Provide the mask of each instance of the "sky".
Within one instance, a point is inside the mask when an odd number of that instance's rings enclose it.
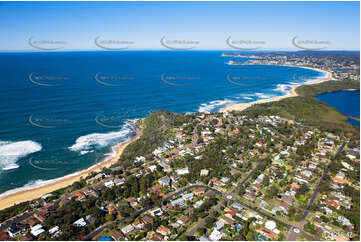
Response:
[[[360,2],[65,2],[0,2],[0,51],[76,50],[94,50],[115,49],[140,50],[147,49],[161,50],[166,49],[223,50],[242,49],[275,50],[325,49],[334,50],[360,50]]]

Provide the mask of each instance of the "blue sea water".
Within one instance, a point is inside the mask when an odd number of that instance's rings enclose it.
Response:
[[[308,69],[280,66],[238,66],[226,64],[229,60],[246,61],[246,58],[221,57],[222,51],[128,51],[118,52],[95,51],[91,52],[40,52],[18,53],[0,53],[0,131],[0,193],[0,197],[18,190],[38,186],[60,177],[82,170],[104,159],[105,154],[109,154],[111,146],[127,140],[135,134],[134,126],[135,120],[149,115],[152,111],[161,109],[176,112],[204,112],[217,111],[229,103],[250,102],[282,95],[289,91],[291,85],[302,83],[324,76],[324,73]]]
[[[345,91],[333,92],[325,93],[317,95],[317,99],[328,104],[329,105],[335,108],[345,115],[348,115],[352,117],[360,117],[360,90],[347,90]],[[357,121],[353,119],[348,118],[347,121],[351,124],[360,127],[360,123]]]

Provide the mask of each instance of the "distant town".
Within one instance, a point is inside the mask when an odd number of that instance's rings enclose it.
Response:
[[[230,52],[223,53],[222,56],[227,57],[243,57],[250,58],[250,60],[243,62],[232,60],[228,61],[228,64],[233,65],[283,65],[316,68],[330,72],[335,79],[343,79],[360,80],[360,62],[359,55],[356,53],[344,51],[336,54],[331,51],[314,52],[310,51],[300,51],[298,52],[262,53],[262,52],[255,54],[247,54],[249,55]]]

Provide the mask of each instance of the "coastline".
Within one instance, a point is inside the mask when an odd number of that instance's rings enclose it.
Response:
[[[111,147],[114,153],[114,156],[104,158],[100,163],[95,164],[88,168],[53,180],[49,180],[49,183],[41,185],[37,187],[16,191],[7,195],[0,199],[0,210],[4,209],[13,205],[23,202],[32,200],[54,191],[70,185],[77,181],[82,177],[85,177],[92,172],[97,172],[105,167],[109,167],[117,161],[125,148],[128,145],[140,137],[142,131],[137,129],[137,134],[128,141],[116,145]],[[298,95],[295,90],[298,86],[305,85],[309,85],[331,80],[332,76],[330,72],[314,68],[286,65],[288,66],[315,70],[327,74],[326,76],[307,83],[303,83],[295,85],[290,85],[291,87],[290,93],[282,96],[279,96],[268,99],[260,100],[248,103],[230,104],[220,110],[220,112],[241,111],[255,104],[265,103],[277,101],[290,97],[296,96]]]
[[[92,172],[98,172],[105,168],[110,166],[118,161],[124,150],[128,145],[138,139],[142,134],[142,128],[139,128],[136,135],[129,140],[125,142],[115,145],[110,148],[114,151],[114,156],[105,158],[100,162],[86,169],[70,174],[66,176],[55,179],[54,182],[25,190],[16,192],[8,195],[0,199],[0,210],[7,208],[19,203],[35,199],[59,189],[69,186],[83,177],[83,178],[87,176]]]
[[[311,85],[320,83],[331,80],[333,79],[332,74],[328,71],[310,67],[305,67],[289,65],[278,65],[281,66],[295,67],[314,70],[320,72],[326,73],[326,76],[316,80],[304,83],[296,84],[298,85],[289,85],[291,86],[290,93],[288,93],[284,95],[262,100],[258,100],[253,102],[245,103],[240,103],[230,104],[220,109],[220,113],[221,112],[242,111],[256,104],[259,104],[272,102],[279,101],[286,98],[298,96],[297,92],[294,90],[298,87],[302,85]]]

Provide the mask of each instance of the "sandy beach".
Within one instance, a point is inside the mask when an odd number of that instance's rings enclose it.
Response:
[[[106,159],[99,163],[94,165],[89,168],[62,178],[60,178],[53,183],[49,184],[39,187],[15,193],[1,199],[0,202],[0,210],[22,202],[29,201],[40,197],[51,192],[70,185],[77,181],[82,177],[84,178],[92,172],[96,172],[101,171],[101,169],[105,167],[109,167],[113,164],[117,162],[122,153],[126,147],[137,139],[142,135],[142,129],[137,130],[137,134],[130,140],[112,147],[113,151],[115,151],[114,157]]]
[[[273,97],[273,98],[255,101],[254,102],[244,103],[230,104],[220,110],[220,112],[241,111],[242,111],[250,107],[255,104],[259,104],[278,101],[287,98],[291,97],[298,96],[297,92],[295,90],[298,86],[305,85],[311,85],[328,81],[333,79],[331,73],[327,71],[322,70],[315,68],[286,65],[285,66],[302,68],[315,70],[317,71],[326,73],[325,77],[311,82],[299,84],[297,85],[290,85],[291,89],[289,93],[285,95],[281,96]]]

